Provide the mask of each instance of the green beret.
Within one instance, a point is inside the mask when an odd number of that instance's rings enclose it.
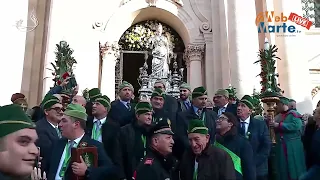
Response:
[[[229,98],[234,98],[235,96],[235,94],[233,90],[229,89],[225,89],[228,93]]]
[[[152,107],[150,103],[148,102],[138,102],[135,107],[135,113],[139,115],[142,114],[149,112],[152,112]]]
[[[205,88],[201,86],[202,87],[198,87],[193,90],[192,95],[192,99],[205,95],[207,95],[207,92]]]
[[[228,98],[229,98],[229,94],[228,90],[224,89],[218,89],[215,94],[215,96],[219,96],[218,95],[227,97]]]
[[[163,92],[160,88],[156,88],[156,90],[155,88],[152,94],[151,97],[152,98],[156,96],[159,96],[165,98],[166,95],[164,91]]]
[[[20,106],[16,104],[12,104],[8,105],[0,107],[0,130],[1,128],[0,134],[0,138],[1,138],[7,135],[26,128],[35,128],[35,124],[32,121],[26,114]]]
[[[189,89],[187,90],[191,91],[191,89],[190,85],[186,83],[182,83],[180,86],[180,89]]]
[[[285,105],[288,105],[289,103],[289,99],[285,97],[280,97],[280,102]]]
[[[88,91],[90,101],[93,102],[95,98],[96,98],[102,95],[99,88],[94,88]]]
[[[248,108],[253,109],[254,108],[253,101],[254,101],[252,97],[248,95],[244,95],[240,101],[241,102],[245,104]]]
[[[130,82],[124,81],[123,80],[122,84],[119,85],[119,91],[126,87],[130,88],[132,92],[133,90],[134,92],[134,89],[132,85],[133,84],[128,83]]]
[[[207,135],[208,133],[208,128],[204,125],[203,121],[198,119],[196,119],[189,121],[188,132],[189,133],[197,133]]]
[[[64,112],[65,115],[75,118],[84,120],[85,122],[87,119],[86,109],[82,106],[78,104],[74,104],[72,103],[70,104],[69,104]]]
[[[50,108],[54,105],[60,103],[60,101],[56,96],[50,95],[49,94],[45,96],[41,104],[43,109],[45,110]]]
[[[104,95],[102,96],[100,96],[95,99],[95,102],[97,102],[101,103],[104,107],[106,107],[109,112],[111,106],[110,102],[110,98],[109,100],[108,96]]]

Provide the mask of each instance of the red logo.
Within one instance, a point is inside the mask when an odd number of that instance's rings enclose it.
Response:
[[[307,19],[308,18],[303,18],[303,17],[298,15],[295,13],[291,13],[288,18],[288,20],[292,21],[292,22],[296,23],[296,24],[301,26],[304,27],[309,30],[312,25],[312,22]]]

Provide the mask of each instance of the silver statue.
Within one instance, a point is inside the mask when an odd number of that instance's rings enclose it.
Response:
[[[162,34],[163,32],[162,25],[159,23],[158,27],[157,25],[157,30],[155,35],[149,39],[149,42],[152,49],[152,53],[153,57],[152,62],[152,72],[151,76],[157,78],[167,78],[169,74],[169,66],[170,62],[169,53],[169,43],[167,38]]]

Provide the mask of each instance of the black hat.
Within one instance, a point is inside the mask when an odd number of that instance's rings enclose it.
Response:
[[[171,129],[171,122],[168,118],[168,120],[162,120],[160,121],[150,129],[150,136],[157,134],[165,134],[172,135],[174,134]]]

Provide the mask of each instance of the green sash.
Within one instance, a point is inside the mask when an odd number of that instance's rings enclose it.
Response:
[[[142,135],[141,134],[141,139],[143,143],[144,151],[144,156],[146,156],[146,136]]]
[[[238,156],[230,150],[221,144],[215,141],[214,143],[214,147],[215,146],[224,150],[231,156],[234,166],[235,170],[242,175],[242,171],[241,160],[239,156]]]
[[[70,162],[71,154],[71,148],[76,147],[77,145],[74,141],[74,144],[71,144],[71,142],[68,142],[65,147],[66,152],[65,152],[64,156],[64,160],[61,168],[59,174],[60,177],[64,177],[65,173]]]

